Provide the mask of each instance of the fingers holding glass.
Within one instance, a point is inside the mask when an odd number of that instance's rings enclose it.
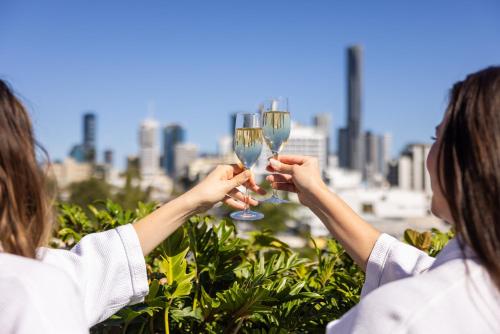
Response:
[[[273,98],[265,103],[262,115],[262,132],[266,143],[270,149],[273,155],[273,159],[278,160],[278,155],[289,138],[291,126],[291,122],[290,113],[288,109],[288,98]],[[273,189],[273,196],[264,201],[264,202],[276,204],[289,202],[279,198],[275,189]]]

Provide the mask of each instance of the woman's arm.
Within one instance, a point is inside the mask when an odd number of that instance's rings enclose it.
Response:
[[[217,202],[222,201],[231,206],[238,209],[243,209],[245,205],[245,198],[243,194],[235,188],[244,184],[252,190],[263,194],[266,192],[256,185],[250,171],[244,171],[236,165],[220,165],[201,182],[191,190],[164,205],[146,217],[133,224],[138,236],[144,256],[145,256],[183,224],[186,218],[198,213],[203,212],[210,208]],[[249,204],[254,205],[258,205],[257,201],[249,198]]]
[[[249,172],[243,172],[238,166],[219,166],[203,181],[185,194],[164,205],[153,213],[133,224],[128,224],[103,232],[89,234],[70,250],[40,248],[37,257],[44,262],[60,269],[76,284],[85,312],[85,319],[89,327],[104,320],[126,305],[140,302],[148,292],[148,284],[144,256],[152,250],[179,227],[191,215],[206,210],[220,200],[238,209],[244,208],[244,196],[235,187],[244,184],[257,192],[264,193],[255,183]],[[256,205],[257,201],[252,199],[249,204]]]
[[[342,245],[360,267],[365,271],[371,251],[381,233],[365,221],[358,215],[341,199],[337,195],[330,191],[321,179],[317,159],[303,156],[280,156],[278,160],[271,159],[268,170],[280,173],[268,176],[267,180],[271,182],[274,189],[296,192],[301,203],[309,207],[322,221],[331,233]]]

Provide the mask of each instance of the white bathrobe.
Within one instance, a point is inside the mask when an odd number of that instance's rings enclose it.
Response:
[[[377,241],[370,255],[360,303],[338,320],[330,323],[327,328],[327,334],[341,334],[345,333],[368,334],[433,333],[446,334],[465,333],[469,334],[500,333],[500,293],[494,285],[485,269],[479,262],[473,251],[469,248],[465,248],[466,261],[456,238],[451,240],[435,259],[425,253],[386,234],[382,234]]]
[[[109,231],[87,235],[70,251],[44,248],[39,249],[38,256],[41,261],[0,252],[0,333],[53,334],[88,333],[90,327],[104,320],[126,305],[142,301],[148,292],[148,286],[145,262],[137,235],[132,225],[125,225]]]

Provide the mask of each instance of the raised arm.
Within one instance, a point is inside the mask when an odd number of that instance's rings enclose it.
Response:
[[[301,203],[311,209],[323,222],[335,239],[337,239],[361,268],[366,271],[367,261],[374,246],[381,233],[365,221],[350,208],[342,199],[332,192],[328,188],[322,180],[320,174],[317,159],[304,156],[289,156],[283,155],[277,160],[271,159],[267,170],[280,173],[268,176],[267,180],[271,182],[273,188],[297,193]]]
[[[244,207],[244,196],[235,187],[243,184],[258,192],[265,192],[254,183],[250,172],[245,172],[237,166],[219,166],[194,188],[176,199],[167,203],[140,221],[103,232],[90,234],[81,239],[71,250],[41,248],[38,254],[39,259],[60,269],[76,283],[82,299],[87,325],[90,327],[104,320],[126,305],[140,302],[149,291],[144,257],[179,227],[190,215],[204,211],[220,201],[239,209]],[[250,199],[250,204],[256,205],[257,201]]]
[[[244,184],[252,190],[264,195],[265,191],[256,185],[250,171],[244,171],[236,165],[220,165],[201,182],[191,190],[164,205],[143,219],[133,224],[138,236],[144,255],[146,255],[176,230],[188,217],[198,213],[203,212],[212,207],[217,202],[222,201],[231,206],[238,209],[243,209],[245,205],[245,196],[235,188]],[[258,205],[257,201],[250,198],[249,205]]]

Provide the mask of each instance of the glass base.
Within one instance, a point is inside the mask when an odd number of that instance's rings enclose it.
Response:
[[[263,218],[264,218],[264,214],[257,212],[249,210],[247,211],[240,211],[232,212],[230,215],[231,218],[235,220],[244,221],[252,221],[259,220]]]
[[[283,199],[280,198],[276,196],[273,196],[269,198],[261,201],[259,202],[264,203],[279,204],[290,203],[290,201]]]

